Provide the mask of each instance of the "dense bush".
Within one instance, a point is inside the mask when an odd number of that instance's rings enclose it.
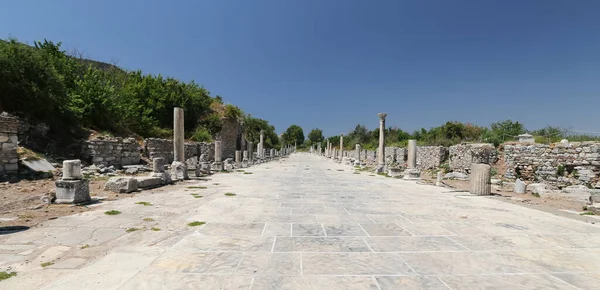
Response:
[[[127,71],[113,66],[68,56],[60,47],[61,43],[55,44],[49,41],[36,42],[33,47],[25,45],[14,40],[0,41],[0,110],[4,110],[25,118],[34,123],[43,122],[55,127],[66,126],[84,126],[100,131],[106,131],[127,134],[133,133],[146,137],[164,137],[173,126],[173,107],[182,107],[185,111],[185,128],[189,135],[206,138],[206,132],[212,135],[219,131],[222,125],[221,118],[231,117],[241,119],[243,112],[238,108],[232,105],[223,106],[221,97],[212,98],[207,90],[193,82],[182,82],[178,80],[161,76],[146,75],[139,71]],[[215,111],[215,107],[225,108]]]

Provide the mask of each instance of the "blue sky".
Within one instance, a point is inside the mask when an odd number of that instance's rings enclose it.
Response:
[[[530,129],[552,125],[600,133],[600,1],[594,0],[469,0],[376,0],[313,0],[117,1],[36,1],[3,1],[0,11],[0,37],[12,36],[29,43],[45,38],[62,42],[65,49],[77,48],[90,58],[107,62],[116,61],[124,68],[175,77],[186,81],[193,80],[254,116],[269,120],[281,132],[293,123],[302,126],[306,133],[314,127],[323,128],[327,136],[349,131],[359,123],[375,129],[378,125],[377,112],[388,112],[387,126],[399,126],[407,131],[437,126],[451,119],[485,126],[498,120],[510,119],[522,121]]]

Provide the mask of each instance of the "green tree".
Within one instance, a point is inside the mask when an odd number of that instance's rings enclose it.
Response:
[[[511,120],[504,120],[506,121],[496,122],[491,124],[490,129],[484,136],[484,141],[493,143],[497,146],[501,143],[512,140],[517,136],[526,132],[523,124],[518,122],[514,122]]]
[[[304,142],[305,138],[303,130],[300,126],[296,125],[292,125],[283,133],[282,138],[284,143],[289,145],[293,145],[295,144],[299,146],[301,146]]]
[[[321,129],[315,128],[316,129],[312,129],[307,136],[311,143],[314,144],[321,142],[322,142],[325,140]]]

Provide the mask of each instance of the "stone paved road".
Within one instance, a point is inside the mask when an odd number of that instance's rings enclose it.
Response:
[[[295,154],[289,158],[248,168],[252,174],[235,173],[215,175],[210,181],[192,181],[189,185],[206,186],[206,189],[180,186],[178,190],[154,194],[143,193],[131,199],[120,200],[87,213],[50,221],[41,227],[17,234],[0,236],[0,266],[15,265],[19,275],[0,283],[1,289],[357,289],[598,289],[600,282],[600,227],[483,197],[471,197],[449,192],[445,189],[377,176],[367,172],[354,174],[352,168],[307,154]],[[102,213],[110,208],[122,211],[121,215],[107,216]],[[203,221],[207,224],[197,227],[186,226],[191,221]],[[39,264],[54,260],[54,265],[43,268]],[[139,201],[151,202],[152,206],[137,205]],[[125,229],[134,227],[141,230],[127,233]],[[199,193],[204,198],[194,198],[191,193]],[[225,196],[229,191],[237,196]],[[24,256],[29,262],[21,263]]]

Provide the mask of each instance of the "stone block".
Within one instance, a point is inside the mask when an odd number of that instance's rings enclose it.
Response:
[[[4,170],[7,172],[14,172],[18,171],[18,164],[16,163],[10,163],[8,164],[4,164]]]
[[[89,192],[89,180],[58,180],[55,182],[56,188],[56,198],[55,203],[64,204],[71,204],[86,203],[92,201]]]
[[[77,180],[82,178],[81,167],[81,161],[79,160],[65,160],[63,163],[63,174],[62,179],[65,180]]]
[[[4,133],[0,133],[0,143],[5,143],[9,141],[10,140],[8,135]]]
[[[140,188],[147,189],[152,188],[159,187],[165,184],[167,184],[162,180],[166,179],[164,175],[159,173],[160,174],[153,174],[153,176],[142,177],[138,177],[136,178],[138,187]],[[156,175],[162,175],[160,176],[154,176]]]
[[[130,193],[138,190],[138,182],[136,178],[130,177],[112,177],[107,181],[105,185],[104,190],[119,193]]]
[[[187,166],[184,162],[174,161],[171,166],[171,175],[173,179],[178,180],[185,180],[189,179],[187,170]]]
[[[420,179],[420,170],[416,169],[417,168],[413,168],[411,169],[406,169],[404,172],[404,178],[402,179],[409,180],[416,180]]]

